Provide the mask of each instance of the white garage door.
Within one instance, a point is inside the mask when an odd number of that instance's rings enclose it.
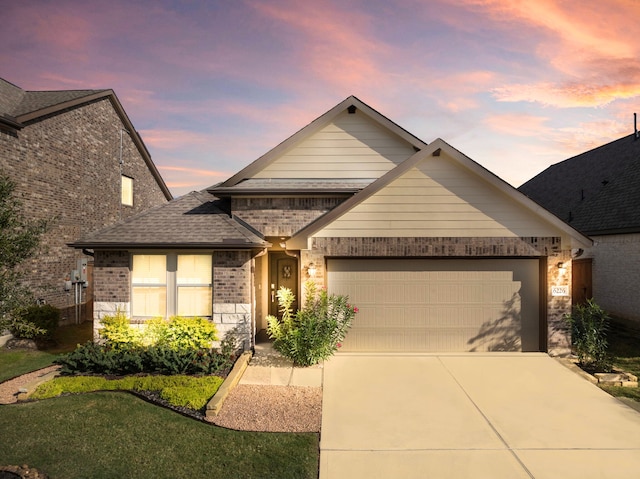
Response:
[[[539,334],[539,261],[534,259],[423,260],[419,259],[329,259],[328,264],[328,292],[349,296],[350,302],[360,309],[343,345],[342,351],[419,351],[436,352],[485,351],[538,351],[540,347]]]

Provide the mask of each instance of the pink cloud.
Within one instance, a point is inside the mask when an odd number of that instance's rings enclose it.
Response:
[[[296,60],[300,70],[308,69],[315,76],[343,91],[361,90],[376,85],[379,89],[390,80],[379,60],[389,55],[393,50],[382,41],[377,40],[371,24],[371,19],[365,11],[350,10],[342,9],[328,1],[310,2],[296,2],[292,0],[278,3],[252,2],[251,6],[266,18],[284,25],[286,30],[296,32],[296,42],[292,46],[297,51]]]
[[[640,64],[638,60],[640,44],[637,40],[640,36],[640,3],[626,0],[614,0],[607,2],[588,0],[578,2],[560,2],[556,0],[539,0],[532,2],[521,0],[468,0],[467,5],[487,15],[497,25],[513,31],[513,23],[526,25],[536,32],[536,55],[557,72],[546,76],[558,79],[505,84],[492,90],[498,101],[518,101],[537,102],[558,107],[601,106],[616,100],[640,96]]]
[[[549,119],[545,117],[515,113],[506,113],[504,114],[496,114],[490,115],[482,122],[496,132],[513,136],[524,137],[538,137],[542,135],[547,135],[552,128],[546,125]]]

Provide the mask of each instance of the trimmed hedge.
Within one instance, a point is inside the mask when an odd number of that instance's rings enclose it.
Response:
[[[108,343],[103,345],[91,342],[80,345],[72,352],[58,358],[55,363],[62,366],[61,374],[65,375],[76,374],[90,374],[119,375],[138,374],[145,373],[150,374],[181,375],[210,375],[224,372],[232,366],[235,360],[235,355],[231,346],[223,342],[220,352],[207,349],[173,349],[167,346],[150,346],[124,345],[114,348]]]

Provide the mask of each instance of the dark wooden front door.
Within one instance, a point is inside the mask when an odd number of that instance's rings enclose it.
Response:
[[[277,297],[277,292],[279,288],[284,287],[291,289],[297,299],[292,306],[293,312],[297,311],[298,307],[298,268],[298,261],[296,257],[289,256],[283,252],[274,252],[269,254],[269,265],[270,271],[269,275],[270,279],[269,286],[269,314],[274,316],[281,317]]]
[[[587,303],[585,302],[593,297],[592,288],[592,259],[586,258],[587,259],[573,260],[572,265],[572,304],[574,305]]]

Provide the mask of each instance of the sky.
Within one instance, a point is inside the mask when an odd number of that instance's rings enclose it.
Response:
[[[0,77],[26,90],[113,89],[175,197],[225,180],[349,96],[354,95],[426,143],[439,137],[516,188],[550,165],[633,132],[633,112],[640,112],[640,0],[383,0],[106,0],[0,0]]]

